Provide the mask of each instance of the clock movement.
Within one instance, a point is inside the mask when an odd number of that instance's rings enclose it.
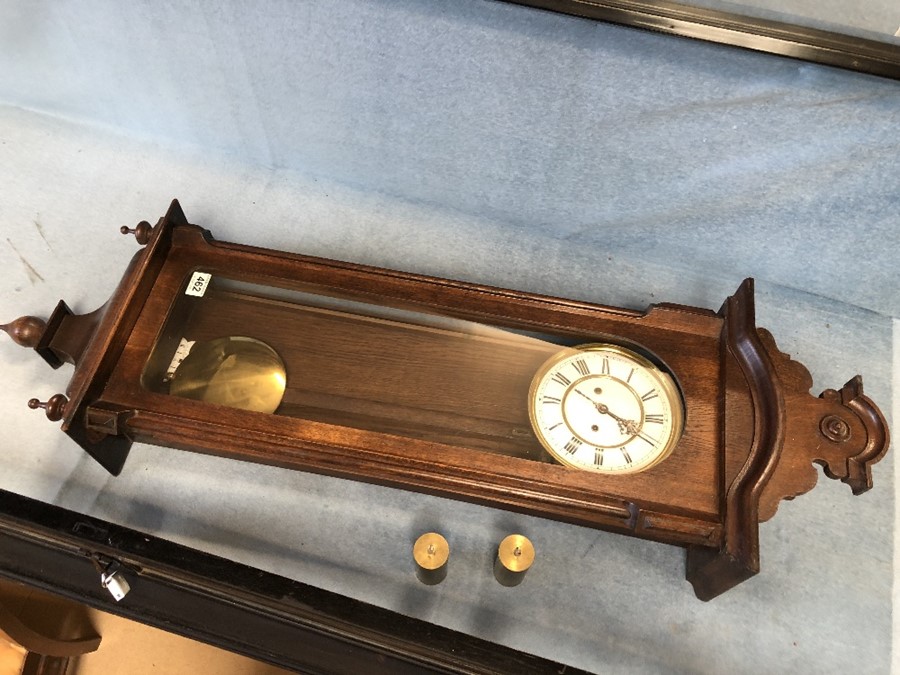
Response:
[[[668,304],[633,311],[221,242],[187,220],[176,200],[155,226],[145,222],[130,230],[141,246],[109,301],[95,312],[77,316],[61,301],[47,321],[25,316],[3,327],[17,343],[32,348],[54,368],[70,362],[76,368],[66,393],[31,401],[112,474],[119,474],[135,441],[373,482],[460,499],[682,546],[687,550],[687,576],[701,600],[714,597],[759,572],[759,523],[773,517],[779,502],[810,490],[817,482],[816,464],[858,494],[872,487],[871,466],[887,452],[889,433],[881,411],[864,395],[861,377],[813,397],[808,370],[778,350],[771,334],[755,325],[753,281],[746,279],[718,311]]]

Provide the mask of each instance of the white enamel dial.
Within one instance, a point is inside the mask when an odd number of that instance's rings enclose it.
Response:
[[[538,439],[553,457],[568,466],[610,474],[627,474],[649,469],[667,457],[675,446],[682,433],[684,412],[681,396],[671,377],[641,355],[616,345],[594,344],[564,350],[544,364],[532,381],[529,398],[529,408],[533,429]]]

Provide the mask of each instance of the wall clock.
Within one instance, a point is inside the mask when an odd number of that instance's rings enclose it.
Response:
[[[687,576],[699,598],[710,599],[759,572],[758,525],[773,516],[780,500],[807,492],[817,482],[816,464],[858,494],[872,487],[871,466],[888,451],[888,430],[881,412],[864,394],[860,376],[815,398],[807,369],[778,350],[770,333],[755,326],[753,282],[747,279],[718,311],[662,303],[640,312],[452,281],[215,241],[207,231],[188,222],[176,200],[155,226],[143,221],[132,232],[141,246],[108,303],[93,313],[75,316],[62,301],[47,321],[25,316],[4,327],[17,343],[34,349],[54,368],[69,362],[76,367],[66,393],[31,401],[112,474],[122,471],[131,444],[137,441],[396,486],[585,525],[684,547],[687,552]]]

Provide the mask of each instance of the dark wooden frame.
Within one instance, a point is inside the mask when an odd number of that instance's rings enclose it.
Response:
[[[900,80],[900,45],[766,19],[755,18],[732,13],[695,7],[684,4],[659,0],[503,0],[516,4],[597,20],[761,51]]]
[[[172,543],[153,536],[0,489],[0,576],[57,594],[102,610],[298,672],[330,674],[498,673],[553,674],[564,672],[579,675],[582,671],[256,569]],[[101,587],[97,565],[104,567],[116,561],[132,589],[120,603]]]
[[[92,314],[76,316],[61,302],[47,324],[23,317],[7,329],[20,343],[33,346],[54,368],[67,361],[77,366],[67,391],[42,405],[51,419],[63,419],[63,430],[112,473],[120,472],[133,440],[402,487],[595,527],[687,548],[687,576],[699,598],[710,599],[759,572],[758,524],[773,516],[780,500],[807,492],[818,480],[814,462],[859,493],[872,487],[871,466],[888,451],[888,428],[879,410],[863,393],[861,377],[852,378],[840,391],[827,390],[818,398],[809,395],[812,379],[804,367],[779,351],[769,333],[756,327],[752,280],[746,280],[719,312],[664,303],[638,312],[214,241],[207,231],[189,223],[176,200],[155,227],[141,223],[134,233],[146,248],[136,255],[109,303]],[[687,410],[686,430],[668,460],[637,475],[607,477],[513,457],[491,455],[446,443],[212,405],[150,391],[140,385],[144,367],[189,273],[198,269],[305,290],[310,283],[374,303],[409,303],[456,317],[526,330],[553,331],[572,337],[617,336],[642,345],[668,365],[679,382]]]

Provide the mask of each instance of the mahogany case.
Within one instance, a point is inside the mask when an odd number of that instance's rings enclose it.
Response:
[[[5,328],[18,343],[34,348],[53,368],[71,362],[76,368],[65,395],[30,404],[61,420],[63,430],[111,473],[119,474],[134,441],[390,485],[594,527],[686,547],[688,579],[701,599],[710,599],[759,572],[758,524],[772,517],[780,501],[809,491],[817,482],[816,464],[859,494],[872,487],[871,466],[887,452],[890,436],[882,413],[864,394],[859,375],[840,388],[812,396],[809,371],[778,349],[770,333],[755,325],[753,281],[747,278],[718,311],[661,303],[639,312],[215,241],[207,231],[189,223],[176,200],[155,227],[143,222],[132,231],[142,245],[107,304],[93,313],[78,317],[61,302],[47,322],[25,316]],[[668,369],[678,384],[685,406],[684,433],[670,457],[651,469],[622,477],[575,470],[548,461],[530,431],[525,401],[519,394],[552,348],[520,337],[537,334],[568,344],[611,341],[639,347]],[[174,334],[165,327],[177,314],[185,280],[198,269],[247,283],[276,288],[287,293],[309,293],[492,327],[487,335],[473,337],[442,328],[356,315],[228,290],[211,296],[189,316],[199,339],[252,331],[285,358],[289,382],[279,414],[252,412],[172,396],[155,384],[166,368]]]

